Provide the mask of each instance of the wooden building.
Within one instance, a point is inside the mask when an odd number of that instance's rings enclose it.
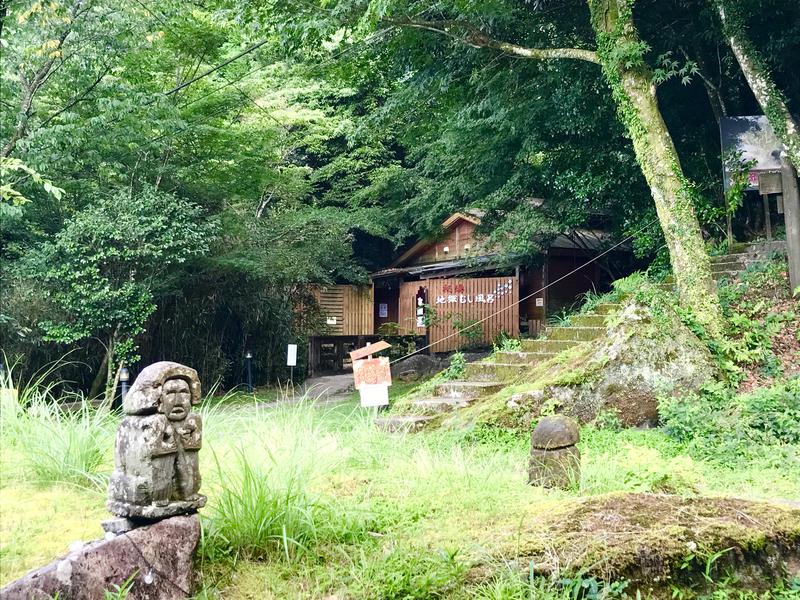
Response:
[[[345,368],[347,351],[368,342],[393,335],[415,336],[434,352],[447,352],[470,346],[488,346],[502,334],[515,337],[523,333],[535,335],[542,329],[548,316],[577,302],[582,292],[607,290],[611,279],[591,259],[597,255],[607,236],[599,231],[583,230],[556,238],[536,268],[502,266],[497,255],[476,233],[481,214],[477,213],[456,213],[442,223],[442,235],[434,239],[421,240],[410,248],[389,267],[371,275],[372,285],[364,288],[340,285],[320,290],[317,298],[326,316],[327,329],[310,341],[309,364],[311,372]]]

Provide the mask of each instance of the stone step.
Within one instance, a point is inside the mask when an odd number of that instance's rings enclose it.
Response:
[[[436,397],[468,400],[490,395],[502,389],[505,385],[501,383],[497,382],[455,381],[437,384],[434,390]]]
[[[465,373],[465,377],[471,381],[498,381],[514,379],[524,373],[528,365],[517,363],[487,362],[474,362],[466,364]]]
[[[590,341],[594,340],[604,335],[606,331],[605,327],[593,327],[572,326],[568,327],[548,327],[546,331],[547,338],[551,340],[563,340]]]
[[[547,339],[543,340],[538,339],[536,340],[522,340],[522,350],[526,352],[536,352],[557,353],[566,350],[575,346],[582,342],[571,340],[551,340]]]
[[[601,315],[607,315],[611,313],[615,312],[621,309],[622,305],[618,303],[601,303],[594,308],[594,312]]]
[[[546,361],[557,354],[554,352],[525,352],[521,351],[517,352],[505,351],[495,353],[495,357],[504,364],[520,364],[534,366]]]
[[[410,404],[417,410],[419,414],[428,415],[442,414],[459,408],[463,408],[469,405],[469,400],[449,398],[426,398],[428,399],[418,400]]]
[[[419,415],[396,415],[398,416],[381,417],[374,420],[375,424],[378,428],[391,433],[410,432],[417,432],[424,428],[426,424],[434,418],[433,416]]]
[[[711,262],[711,268],[712,272],[727,271],[742,271],[745,267],[743,263],[736,261],[725,261],[723,262]]]
[[[605,328],[607,315],[588,313],[587,314],[575,315],[570,318],[570,323],[575,326],[586,327],[596,327]]]
[[[711,256],[710,259],[711,263],[714,264],[730,262],[735,262],[741,264],[745,262],[748,255],[744,253],[739,253],[727,254],[723,255]]]
[[[737,279],[741,272],[739,271],[718,271],[716,272],[712,272],[712,278],[718,282],[724,279],[731,280]]]

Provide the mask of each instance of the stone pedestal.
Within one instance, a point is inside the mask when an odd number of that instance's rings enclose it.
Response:
[[[574,445],[569,447],[551,450],[545,450],[532,448],[529,466],[529,484],[550,488],[569,489],[580,481],[580,471],[581,461],[579,449]]]
[[[117,536],[108,533],[108,539],[90,542],[45,566],[31,572],[0,590],[1,600],[48,600],[55,597],[73,600],[103,600],[106,591],[113,591],[114,584],[120,586],[133,576],[133,582],[127,600],[178,600],[190,597],[193,577],[193,554],[199,539],[200,525],[197,515],[169,518],[147,526],[141,526]]]

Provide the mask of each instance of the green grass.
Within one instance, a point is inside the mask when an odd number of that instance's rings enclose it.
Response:
[[[6,477],[42,485],[65,483],[82,487],[105,488],[107,481],[105,477],[111,466],[109,448],[113,444],[114,432],[118,418],[106,405],[95,407],[78,394],[63,395],[57,398],[54,393],[55,386],[35,383],[27,386],[18,398],[11,391],[10,374],[6,374],[6,381],[0,382],[3,393],[0,411],[0,441],[4,451],[0,460],[0,468]]]
[[[200,456],[208,505],[202,512],[204,532],[200,566],[205,586],[199,597],[250,598],[475,598],[529,598],[559,598],[565,591],[523,576],[527,563],[508,568],[519,559],[522,523],[530,526],[580,499],[618,491],[643,491],[785,499],[800,497],[800,475],[791,464],[767,464],[766,454],[728,464],[691,458],[685,445],[677,443],[660,430],[582,429],[583,472],[572,491],[547,490],[526,485],[528,440],[503,430],[436,431],[419,435],[389,435],[372,427],[372,415],[352,402],[334,406],[315,406],[310,402],[269,408],[241,402],[234,411],[221,402],[203,404],[204,446]],[[104,517],[102,493],[60,483],[73,473],[72,461],[56,464],[56,477],[16,477],[39,456],[19,442],[25,439],[31,448],[47,447],[43,438],[53,437],[37,410],[16,414],[16,433],[0,435],[3,473],[0,485],[2,583],[64,552],[71,541],[100,537],[99,520]],[[100,478],[110,472],[114,438],[105,432],[84,445],[90,449],[101,443],[100,461],[91,468]],[[106,430],[86,416],[81,424]],[[74,424],[57,421],[68,432]]]

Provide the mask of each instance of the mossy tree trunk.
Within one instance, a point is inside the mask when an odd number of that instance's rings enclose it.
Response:
[[[647,47],[639,38],[634,25],[632,10],[634,0],[588,0],[592,21],[598,44],[597,53],[605,76],[610,86],[621,119],[632,141],[637,160],[648,183],[667,244],[678,290],[683,304],[691,308],[710,336],[717,338],[722,335],[722,314],[693,201],[694,191],[689,181],[684,177],[676,150],[659,108],[652,74],[643,57]]]
[[[745,23],[738,1],[722,0],[713,0],[715,4],[723,25],[724,33],[743,74],[756,99],[791,161],[796,168],[800,167],[800,128],[790,112],[783,96],[776,86],[766,65],[758,52],[753,46],[746,34]]]

